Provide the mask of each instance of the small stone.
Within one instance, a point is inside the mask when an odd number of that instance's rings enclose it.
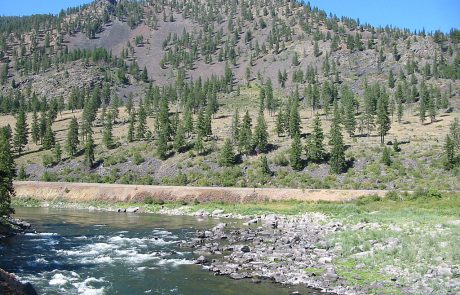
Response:
[[[231,273],[230,276],[232,279],[239,280],[244,278],[244,275],[243,275],[239,273]]]

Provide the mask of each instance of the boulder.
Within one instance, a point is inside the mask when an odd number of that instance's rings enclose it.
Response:
[[[241,247],[240,250],[241,252],[246,253],[250,252],[251,251],[249,246],[245,245]]]
[[[141,209],[138,207],[130,207],[126,209],[126,213],[135,213],[139,211]]]
[[[193,262],[196,264],[203,264],[207,262],[207,260],[204,256],[200,256]]]

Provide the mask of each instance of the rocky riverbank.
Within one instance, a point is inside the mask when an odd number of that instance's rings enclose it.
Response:
[[[17,219],[10,217],[6,217],[8,218],[0,218],[0,239],[14,235],[22,232],[30,228],[32,226],[27,222],[23,221],[19,219]]]
[[[209,231],[197,232],[196,237],[181,246],[193,248],[194,253],[199,257],[196,262],[218,275],[226,275],[234,279],[250,278],[256,284],[262,280],[269,280],[282,284],[303,284],[329,293],[344,294],[359,294],[366,293],[365,288],[353,287],[348,287],[345,280],[337,275],[333,261],[336,259],[337,254],[324,243],[325,237],[329,234],[341,230],[343,226],[338,222],[331,222],[321,213],[309,213],[298,217],[292,217],[280,216],[272,214],[259,216],[244,223],[245,228],[232,228],[225,223],[221,223]]]

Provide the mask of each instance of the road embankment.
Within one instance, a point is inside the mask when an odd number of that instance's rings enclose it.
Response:
[[[346,201],[369,195],[385,196],[386,190],[341,190],[319,189],[296,189],[274,188],[237,188],[215,187],[192,187],[170,186],[129,185],[119,184],[77,183],[53,182],[21,181],[15,181],[14,185],[17,197],[30,197],[42,200],[62,200],[79,202],[96,201],[131,202],[143,202],[147,200],[169,202],[176,202],[180,201],[191,202],[195,201],[202,202],[232,202],[237,203],[271,201],[285,201],[289,200],[306,201]]]

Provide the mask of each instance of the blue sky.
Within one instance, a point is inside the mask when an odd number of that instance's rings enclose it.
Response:
[[[339,16],[347,16],[360,19],[362,23],[367,22],[375,26],[380,26],[391,25],[404,28],[409,28],[411,31],[424,29],[428,31],[433,31],[439,29],[447,33],[453,27],[460,28],[460,0],[387,0],[383,1],[371,0],[310,0],[311,4]],[[63,8],[72,7],[91,2],[91,0],[0,0],[0,15],[28,15],[36,13],[51,13],[56,14]]]
[[[92,2],[91,0],[0,0],[0,15],[8,16],[15,15],[47,14],[50,13],[55,14],[59,13],[61,9],[65,9],[71,7],[79,6],[79,5]]]
[[[412,31],[416,30],[418,31],[423,28],[427,31],[434,31],[438,29],[445,32],[449,32],[451,28],[460,28],[460,0],[387,0],[383,1],[369,0],[310,0],[311,5],[324,10],[328,13],[332,12],[338,16],[347,16],[360,19],[361,23],[369,23],[377,27],[380,26],[391,25],[402,28],[408,28]]]

